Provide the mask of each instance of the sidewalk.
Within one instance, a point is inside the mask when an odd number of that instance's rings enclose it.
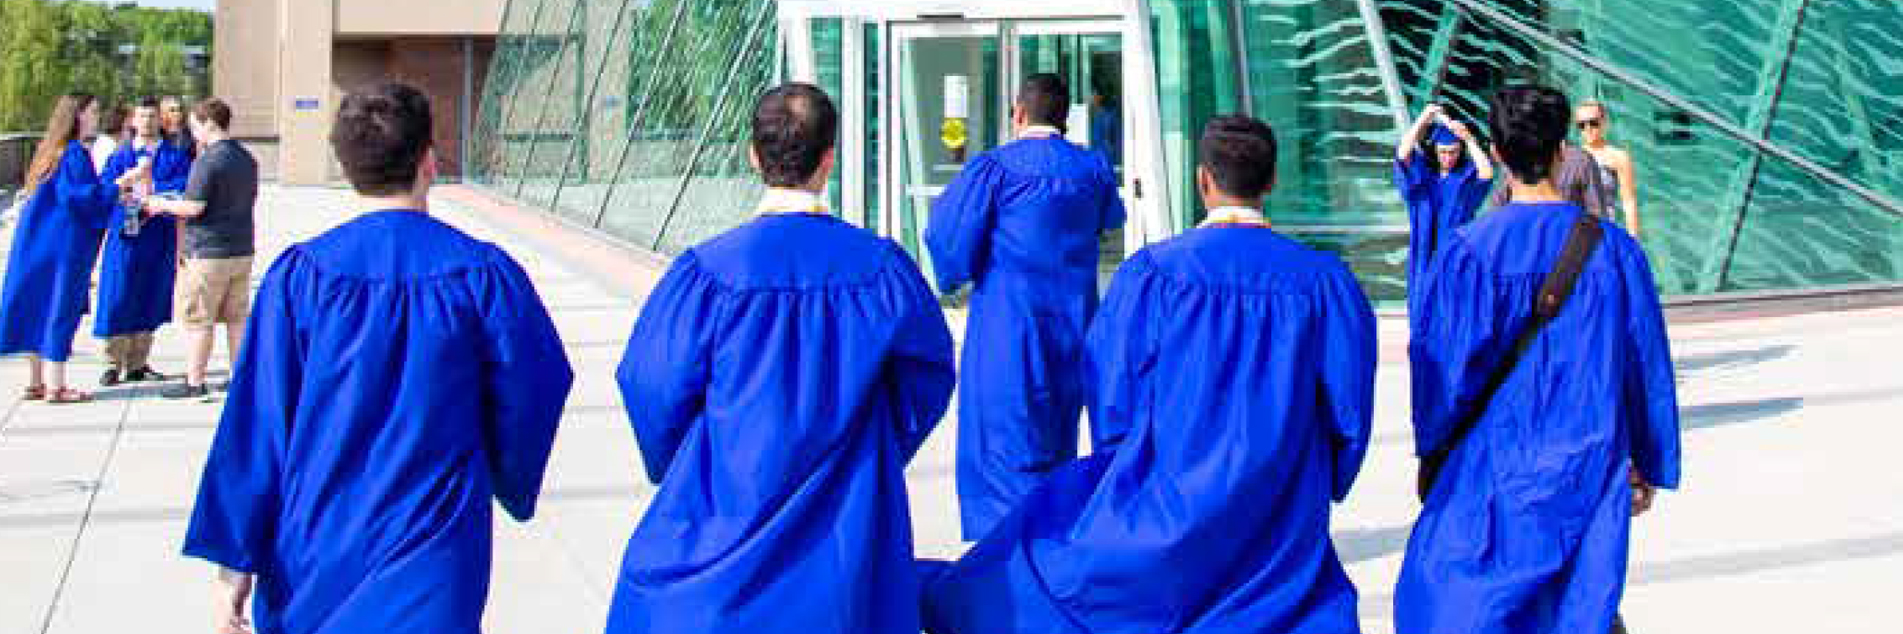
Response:
[[[1890,632],[1903,620],[1903,605],[1894,596],[1903,577],[1903,473],[1895,456],[1903,441],[1902,308],[1679,325],[1673,329],[1686,431],[1685,492],[1661,496],[1656,512],[1638,523],[1626,613],[1635,632]],[[219,404],[159,400],[154,386],[103,391],[98,403],[62,407],[16,402],[24,363],[0,361],[0,633],[209,632],[211,567],[177,555]],[[487,631],[497,634],[600,632],[624,543],[652,489],[642,478],[612,375],[637,309],[641,267],[626,267],[604,280],[598,250],[582,241],[555,241],[526,229],[522,222],[445,200],[437,215],[505,248],[523,262],[555,317],[578,375],[548,476],[540,517],[526,525],[500,522]],[[1403,329],[1385,319],[1375,444],[1355,492],[1335,516],[1336,544],[1361,590],[1364,629],[1372,634],[1391,632],[1391,590],[1414,513]],[[952,461],[954,421],[946,421],[909,470],[919,554],[944,558],[958,553]],[[345,220],[352,210],[343,191],[267,187],[260,208],[260,274],[278,250]],[[83,326],[71,377],[91,387],[102,368],[89,325]],[[175,330],[161,332],[155,367],[176,373],[184,361]]]

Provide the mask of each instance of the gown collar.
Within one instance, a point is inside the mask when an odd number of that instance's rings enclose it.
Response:
[[[831,210],[823,195],[805,190],[782,188],[769,188],[763,196],[755,210],[756,215],[797,214],[830,215]]]

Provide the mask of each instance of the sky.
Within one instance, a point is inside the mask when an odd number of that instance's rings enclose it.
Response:
[[[208,12],[213,9],[216,0],[129,0],[132,4],[149,7],[162,8],[186,8],[202,10]],[[89,0],[109,4],[125,4],[128,0]]]

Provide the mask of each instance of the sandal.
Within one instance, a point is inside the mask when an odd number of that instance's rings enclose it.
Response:
[[[22,399],[28,401],[35,401],[44,400],[47,395],[46,385],[29,385],[24,389]]]
[[[53,391],[46,397],[46,401],[50,404],[72,404],[85,403],[91,401],[93,397],[90,394],[68,387]]]

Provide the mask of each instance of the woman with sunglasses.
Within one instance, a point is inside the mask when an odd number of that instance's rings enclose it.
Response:
[[[1603,200],[1619,200],[1625,227],[1636,239],[1641,236],[1636,190],[1636,170],[1629,152],[1611,144],[1607,137],[1609,110],[1603,102],[1588,101],[1581,104],[1574,113],[1574,120],[1585,150],[1593,156],[1601,172],[1598,180]]]

